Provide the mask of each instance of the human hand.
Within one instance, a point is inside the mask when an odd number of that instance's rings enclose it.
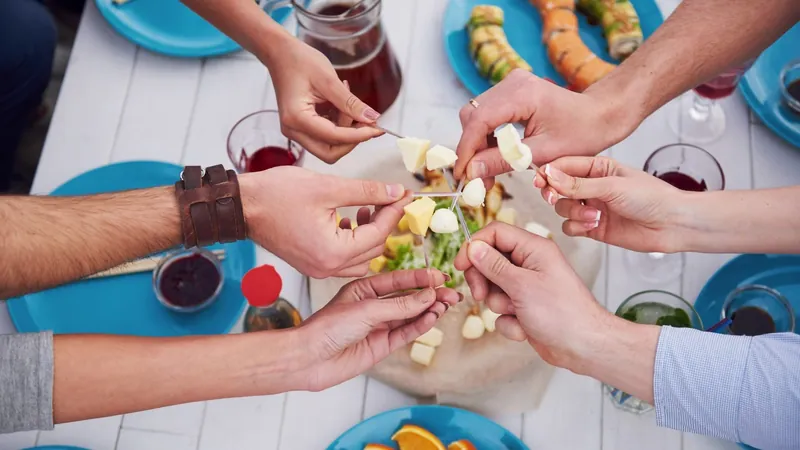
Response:
[[[471,243],[465,243],[455,260],[456,268],[463,271],[474,299],[484,302],[494,312],[503,315],[496,320],[496,329],[507,338],[519,341],[527,340],[546,362],[581,373],[585,354],[590,353],[597,336],[607,331],[608,323],[615,318],[599,304],[569,264],[554,242],[508,224],[493,222],[473,235]]]
[[[670,253],[681,250],[681,236],[687,231],[680,226],[684,201],[686,193],[645,172],[622,165],[612,159],[604,157],[566,157],[558,159],[539,169],[533,185],[541,190],[543,198],[555,208],[556,213],[567,219],[562,226],[564,233],[570,236],[586,236],[599,241],[637,251],[653,251]],[[585,199],[585,205],[579,201]]]
[[[398,349],[410,343],[433,327],[446,310],[460,301],[461,297],[455,290],[442,287],[446,280],[445,275],[433,268],[385,273],[357,280],[345,285],[327,305],[308,319],[297,331],[304,334],[302,341],[310,347],[303,352],[309,357],[298,376],[306,381],[306,389],[313,391],[318,391],[338,384],[364,372]]]
[[[565,155],[595,155],[628,135],[637,126],[628,118],[629,112],[618,106],[621,102],[616,99],[607,100],[605,92],[589,89],[583,93],[575,93],[523,70],[515,69],[502,81],[475,99],[480,105],[476,108],[470,104],[463,107],[459,114],[463,130],[457,149],[458,157],[454,170],[456,178],[460,178],[466,173],[467,178],[490,178],[513,170],[502,158],[497,147],[489,147],[486,137],[492,134],[497,127],[506,123],[522,123],[525,128],[523,141],[531,148],[533,155],[533,164],[538,166]]]
[[[401,184],[389,185],[375,181],[351,179],[319,174],[298,167],[284,166],[261,172],[240,175],[240,182],[242,201],[249,237],[304,274],[316,278],[323,278],[331,276],[354,277],[366,275],[370,260],[382,254],[385,241],[404,214],[403,207],[412,201]],[[362,205],[358,213],[358,227],[354,230],[341,228],[336,219],[336,208]],[[376,205],[376,212],[371,214],[369,205]]]
[[[327,58],[317,50],[296,39],[292,38],[285,43],[286,47],[275,53],[274,59],[267,60],[276,93],[283,135],[299,143],[310,152],[328,164],[332,164],[348,153],[359,143],[381,135],[381,131],[373,127],[360,124],[373,124],[379,117],[378,113],[359,99],[349,91],[347,84],[341,81]],[[331,118],[335,123],[317,113],[316,106],[328,102],[340,111],[337,117]]]

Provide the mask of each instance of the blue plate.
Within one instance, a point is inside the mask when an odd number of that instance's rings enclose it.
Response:
[[[151,51],[177,57],[187,57],[191,58],[216,56],[233,52],[240,49],[239,45],[192,11],[178,0],[132,0],[122,5],[116,5],[110,0],[94,0],[102,15],[117,32],[134,43]],[[289,10],[284,8],[277,11],[272,17],[280,23],[288,14]]]
[[[541,39],[543,26],[539,11],[526,0],[450,0],[443,22],[445,46],[451,65],[464,85],[475,97],[490,88],[491,84],[479,74],[469,52],[469,41],[465,25],[474,6],[481,4],[490,4],[498,6],[504,10],[505,22],[504,29],[511,45],[534,70],[536,75],[550,79],[565,87],[565,80],[558,74],[549,61],[545,46]],[[605,60],[614,63],[619,63],[610,57],[607,50],[607,42],[600,27],[589,25],[584,14],[578,13],[580,37],[594,53]],[[663,21],[662,15],[654,0],[632,0],[640,19],[644,37],[648,38]]]
[[[789,62],[800,58],[800,24],[797,24],[763,52],[757,59],[753,65],[745,74],[740,84],[740,89],[746,101],[760,120],[776,134],[796,147],[800,147],[800,117],[788,110],[781,99],[779,74],[784,66]]]
[[[12,321],[19,332],[34,332],[49,330],[59,333],[100,333],[149,336],[173,336],[227,333],[238,321],[246,303],[240,288],[240,281],[244,274],[255,265],[255,245],[249,241],[241,241],[232,244],[218,245],[211,248],[224,248],[226,253],[223,263],[224,285],[219,297],[210,307],[195,313],[180,313],[169,311],[157,301],[152,285],[152,273],[142,273],[80,281],[37,293],[9,300],[7,304]],[[179,176],[182,167],[162,162],[141,162],[137,161],[114,164],[98,168],[80,175],[57,188],[51,195],[78,195],[171,185]]]
[[[460,439],[468,439],[479,449],[529,450],[527,446],[509,431],[486,418],[468,411],[446,406],[426,405],[404,407],[379,414],[360,423],[346,432],[332,443],[326,450],[359,450],[369,443],[383,444],[395,448],[391,436],[404,425],[411,424],[425,428],[434,434],[446,445]]]
[[[34,447],[23,449],[21,450],[90,450],[85,448],[70,446],[63,446],[55,445],[53,446],[42,446]]]
[[[713,324],[721,320],[721,312],[724,301],[730,292],[741,286],[753,284],[764,285],[775,289],[782,293],[789,301],[795,313],[795,322],[800,321],[800,255],[776,255],[749,254],[737,256],[721,267],[708,281],[699,294],[694,305],[704,324]],[[740,444],[741,449],[756,450],[751,447]]]

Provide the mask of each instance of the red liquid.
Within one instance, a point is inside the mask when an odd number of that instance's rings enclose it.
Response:
[[[297,159],[293,153],[286,149],[280,147],[268,146],[258,150],[247,159],[247,172],[256,172],[265,170],[280,166],[293,165],[296,163]]]
[[[675,171],[659,174],[655,174],[653,175],[677,188],[685,191],[702,192],[709,190],[704,180],[698,181],[691,177],[682,173]]]
[[[215,292],[221,281],[221,276],[215,265],[205,257],[198,255],[192,255],[178,259],[163,268],[159,288],[163,297],[168,303],[181,307],[191,307],[199,305],[207,301]]]
[[[693,90],[699,95],[706,98],[711,99],[717,99],[726,97],[732,94],[735,89],[736,89],[736,85],[723,87],[716,87],[705,84],[697,86]]]
[[[380,113],[384,113],[393,103],[398,96],[402,83],[401,70],[380,23],[378,23],[358,38],[340,40],[340,47],[333,47],[334,41],[329,41],[308,35],[304,37],[307,43],[321,52],[331,61],[340,79],[348,81],[352,93],[365,103]],[[343,13],[350,8],[353,4],[335,4],[326,6],[317,12],[317,14],[335,16]],[[316,108],[319,114],[335,120],[335,111],[330,104]],[[357,33],[358,29],[348,30],[348,25],[329,25],[343,32],[350,31]],[[348,14],[349,17],[359,14],[365,7],[357,7]]]
[[[731,332],[736,335],[757,336],[776,332],[776,327],[772,318],[768,313],[761,309],[756,307],[746,306],[735,311],[731,316],[732,322],[730,326]]]

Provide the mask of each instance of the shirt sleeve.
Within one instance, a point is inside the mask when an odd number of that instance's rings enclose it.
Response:
[[[0,335],[0,434],[28,430],[47,430],[53,428],[52,396],[53,392],[53,336],[51,332],[26,334]]]
[[[736,336],[710,333],[684,328],[662,327],[656,353],[654,373],[654,401],[658,425],[682,431],[696,433],[745,444],[764,450],[800,449],[800,335],[789,333],[779,333],[754,337]]]

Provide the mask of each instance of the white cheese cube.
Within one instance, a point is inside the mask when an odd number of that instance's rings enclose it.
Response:
[[[485,308],[481,314],[481,318],[484,324],[486,331],[494,332],[496,328],[495,324],[497,319],[501,315],[492,311],[488,308]]]
[[[462,328],[462,336],[466,339],[478,339],[484,334],[485,330],[485,325],[483,321],[479,316],[475,315],[469,315],[466,319]]]
[[[409,138],[401,138],[397,140],[397,145],[400,150],[404,165],[409,172],[415,173],[419,171],[425,166],[426,154],[430,147],[431,142],[428,140],[407,137]]]
[[[458,220],[454,212],[450,211],[449,209],[443,208],[435,211],[430,221],[430,229],[435,233],[452,233],[458,231],[459,227]]]
[[[472,180],[465,185],[462,191],[462,199],[468,206],[477,207],[483,205],[486,195],[486,189],[483,180],[479,178]]]
[[[553,236],[551,231],[542,225],[538,223],[534,222],[528,222],[525,226],[525,230],[529,232],[548,239],[552,239]]]
[[[427,345],[434,348],[439,346],[443,341],[443,332],[437,328],[433,327],[427,332],[422,335],[415,340],[416,342]]]
[[[456,153],[452,150],[440,145],[436,145],[426,152],[426,166],[428,170],[435,170],[449,167],[453,165],[457,159]]]
[[[414,342],[412,346],[410,352],[410,357],[413,361],[417,363],[425,366],[429,366],[432,360],[435,353],[435,348],[418,342]]]

